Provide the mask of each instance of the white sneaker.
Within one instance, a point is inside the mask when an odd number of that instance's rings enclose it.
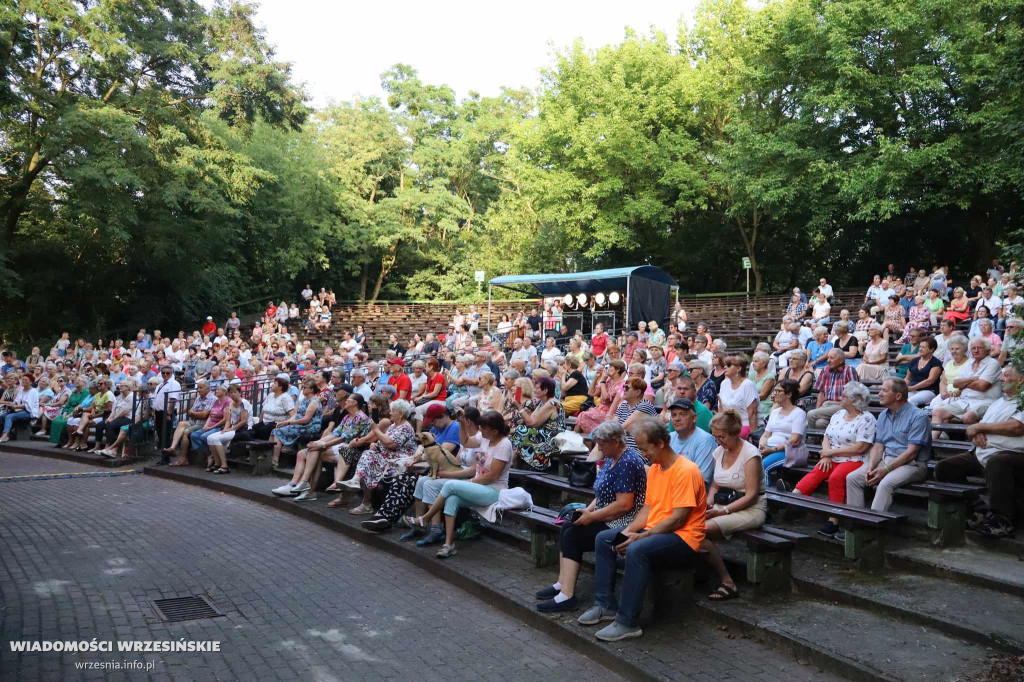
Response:
[[[45,431],[41,430],[34,433],[35,436],[46,436],[47,434]]]
[[[307,489],[294,497],[294,501],[298,502],[303,501],[313,501],[317,499],[317,495],[315,491],[309,490]]]
[[[291,489],[291,493],[294,494],[302,493],[310,490],[311,486],[308,482],[300,482],[300,483],[293,485]]]
[[[279,496],[289,496],[293,495],[293,485],[289,482],[271,491],[274,495]]]
[[[357,477],[353,477],[338,484],[339,486],[354,490],[360,490],[361,488],[359,480]]]

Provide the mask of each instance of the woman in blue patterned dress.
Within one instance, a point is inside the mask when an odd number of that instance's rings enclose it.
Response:
[[[276,427],[271,432],[271,440],[274,444],[273,464],[276,468],[283,447],[293,445],[302,437],[314,438],[320,436],[323,408],[317,396],[318,390],[314,379],[306,377],[302,381],[302,393],[297,405],[295,417],[278,422]]]
[[[549,469],[553,456],[560,450],[554,440],[555,436],[565,429],[564,409],[561,403],[555,396],[555,381],[549,377],[543,376],[534,380],[534,391],[535,397],[532,402],[536,407],[531,410],[517,404],[512,400],[511,423],[513,428],[509,435],[515,454],[532,468],[540,470]]]
[[[593,551],[597,534],[610,528],[626,528],[645,503],[646,484],[645,461],[637,451],[626,446],[626,431],[615,421],[604,421],[591,433],[602,456],[594,489],[595,497],[578,518],[563,525],[560,538],[559,581],[537,592],[536,597],[541,600],[536,606],[539,611],[546,612],[570,611],[576,609],[575,587],[584,552]]]

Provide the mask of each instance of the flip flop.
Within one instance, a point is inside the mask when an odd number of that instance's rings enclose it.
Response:
[[[327,504],[327,507],[332,508],[339,508],[345,506],[345,498],[340,496]]]
[[[707,596],[710,601],[725,601],[737,598],[739,593],[737,588],[728,586],[723,583],[713,592]]]

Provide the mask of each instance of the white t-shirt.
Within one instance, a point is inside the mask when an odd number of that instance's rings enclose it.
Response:
[[[827,301],[823,303],[819,301],[814,303],[813,308],[813,318],[816,319],[822,318],[828,316],[830,312],[831,306]]]
[[[494,459],[506,462],[502,472],[496,480],[489,484],[491,487],[501,490],[508,488],[509,471],[512,465],[514,455],[512,445],[508,438],[503,439],[493,446],[486,441],[482,441],[482,446],[476,453],[476,476],[487,475],[493,467]]]
[[[777,333],[775,339],[780,350],[788,349],[794,338],[793,333],[788,330],[784,330]]]
[[[887,305],[890,299],[896,298],[895,290],[891,288],[886,288],[878,287],[876,298],[882,308]]]
[[[541,359],[544,361],[552,360],[553,361],[560,355],[560,351],[556,346],[551,348],[545,348],[541,355]]]
[[[824,294],[828,298],[833,297],[833,289],[831,285],[827,284],[826,285],[818,287],[819,291]]]
[[[261,418],[261,422],[277,422],[286,419],[288,414],[296,405],[288,392],[282,392],[280,396],[276,396],[273,392],[269,392],[264,400],[262,405]]]
[[[767,445],[771,447],[778,447],[784,445],[795,432],[805,438],[808,420],[803,409],[796,407],[787,415],[783,415],[780,407],[771,410],[765,430],[773,435],[767,440]]]
[[[1024,437],[1016,437],[987,434],[987,447],[977,447],[975,453],[979,462],[985,466],[989,457],[996,452],[1005,451],[1024,453]],[[980,423],[993,423],[1014,420],[1024,423],[1024,411],[1020,411],[1017,406],[1016,398],[1003,396],[996,400],[990,405]]]
[[[722,462],[726,452],[723,447],[719,446],[711,453],[715,462],[714,483],[720,488],[727,488],[742,491],[746,491],[745,465],[751,458],[761,458],[758,448],[746,441],[742,441],[741,450],[732,466],[727,469],[723,468]],[[759,476],[758,492],[763,494],[764,488],[763,476]]]
[[[713,361],[714,357],[712,351],[705,350],[697,354],[697,359],[707,364],[710,369],[713,365]]]
[[[826,430],[826,434],[833,449],[845,448],[850,447],[857,443],[873,443],[876,429],[876,419],[870,412],[860,412],[853,420],[846,420],[847,413],[845,409],[841,409],[831,417]],[[835,463],[851,461],[864,461],[864,454],[855,456],[840,456],[832,458]]]
[[[799,333],[799,340],[800,346],[805,348],[808,342],[813,339],[813,330],[808,326],[803,326]]]
[[[974,366],[974,358],[970,359],[959,375],[958,379],[970,377],[979,378],[991,383],[990,389],[983,392],[972,389],[965,389],[961,392],[960,397],[967,400],[993,401],[1002,394],[1001,377],[1001,368],[997,360],[991,357],[987,357],[983,359],[975,371]]]
[[[748,421],[748,409],[750,404],[759,402],[759,395],[755,384],[748,379],[744,379],[738,389],[733,389],[730,379],[724,378],[719,392],[720,410],[734,409],[740,414],[743,426],[750,426],[752,430],[756,425],[750,425]]]
[[[1017,306],[1024,306],[1024,297],[1018,295],[1011,299],[1008,297],[1004,297],[1001,302],[1003,309],[1003,317],[1007,319],[1014,316],[1013,314],[1014,310]]]

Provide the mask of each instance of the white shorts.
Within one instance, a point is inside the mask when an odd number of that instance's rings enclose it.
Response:
[[[985,413],[990,402],[983,400],[972,400],[961,398],[948,398],[944,400],[939,395],[931,401],[930,406],[933,412],[935,409],[940,408],[954,417],[959,418],[969,412],[974,412],[977,417],[981,418]]]

